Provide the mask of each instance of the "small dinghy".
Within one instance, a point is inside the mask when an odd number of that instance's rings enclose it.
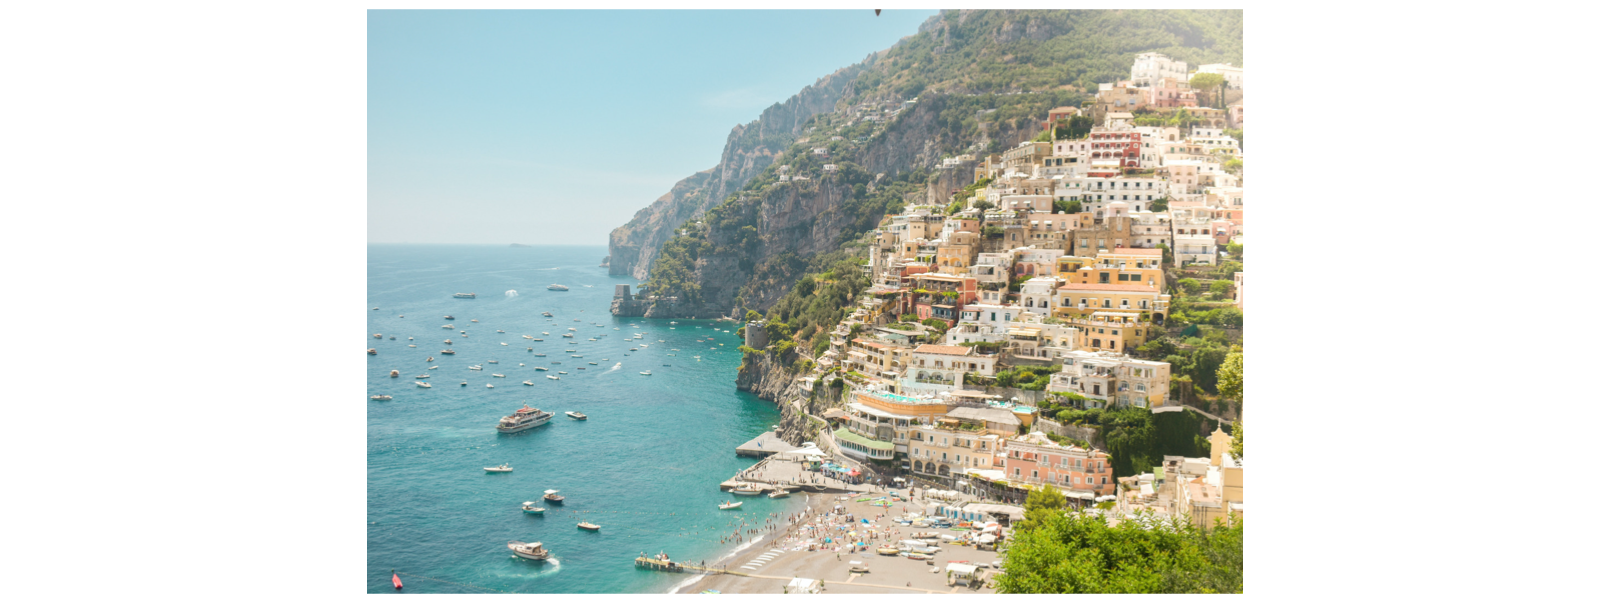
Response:
[[[513,468],[508,463],[500,466],[490,467],[484,467],[485,472],[498,473],[505,473],[512,472]]]

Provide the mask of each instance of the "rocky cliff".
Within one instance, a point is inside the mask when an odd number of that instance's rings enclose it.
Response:
[[[879,53],[872,55],[864,62],[844,68],[815,82],[786,101],[769,107],[753,122],[732,128],[717,166],[679,181],[671,191],[636,213],[629,222],[613,230],[610,235],[610,274],[628,274],[641,279],[647,278],[660,249],[685,221],[708,210],[739,189],[770,165],[781,151],[795,139],[802,124],[813,116],[833,110],[838,100],[846,95],[850,83],[879,57]]]
[[[796,445],[806,441],[814,441],[816,434],[825,427],[824,420],[812,416],[840,404],[845,390],[843,386],[816,385],[813,391],[803,391],[796,378],[802,375],[781,364],[768,354],[751,354],[745,357],[736,382],[737,387],[775,404],[781,415],[779,436],[783,440]]]

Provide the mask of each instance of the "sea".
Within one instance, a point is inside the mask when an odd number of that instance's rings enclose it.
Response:
[[[779,423],[774,405],[734,387],[740,357],[734,323],[714,320],[659,320],[611,315],[613,286],[640,282],[599,267],[605,246],[368,245],[367,340],[367,395],[392,395],[392,401],[367,401],[367,591],[393,593],[392,573],[398,572],[407,592],[460,593],[661,593],[700,581],[692,576],[636,569],[634,557],[665,552],[675,559],[718,563],[746,546],[720,540],[739,527],[755,527],[765,516],[804,510],[806,498],[742,497],[742,509],[719,511],[718,504],[735,498],[717,485],[757,460],[737,456],[734,449]],[[496,421],[526,405],[557,413],[549,424],[515,434],[495,433]],[[553,559],[540,563],[512,557],[508,541],[543,542]],[[536,516],[520,511],[523,501],[539,501],[547,489],[558,490],[566,502]],[[509,463],[513,473],[487,473],[482,468]],[[576,528],[581,520],[602,526],[598,533]],[[587,413],[585,422],[566,418],[565,410]],[[429,374],[430,390],[415,386],[420,374]],[[458,292],[476,293],[476,299],[454,299]],[[548,291],[550,284],[566,285],[570,291]]]

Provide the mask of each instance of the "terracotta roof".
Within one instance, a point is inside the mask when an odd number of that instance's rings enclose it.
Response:
[[[929,344],[917,347],[914,353],[923,353],[949,355],[959,356],[969,354],[971,347],[931,345]]]
[[[1158,293],[1160,290],[1155,287],[1147,285],[1117,284],[1068,284],[1059,288],[1059,290],[1078,291],[1105,291],[1128,292],[1145,292]]]

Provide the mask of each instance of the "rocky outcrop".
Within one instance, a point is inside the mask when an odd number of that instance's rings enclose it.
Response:
[[[610,233],[610,275],[628,274],[643,280],[647,277],[662,245],[689,219],[703,213],[737,191],[772,162],[779,153],[794,140],[801,125],[814,116],[834,109],[838,100],[847,95],[849,86],[880,54],[872,54],[863,62],[842,69],[817,81],[786,101],[770,106],[752,123],[732,129],[717,166],[683,179],[650,206],[637,212],[629,222]]]
[[[781,415],[779,438],[795,445],[814,440],[816,433],[825,427],[825,422],[817,415],[841,403],[844,386],[817,384],[812,391],[804,391],[796,379],[802,375],[781,364],[770,355],[766,353],[745,355],[736,382],[737,387],[775,404]]]

